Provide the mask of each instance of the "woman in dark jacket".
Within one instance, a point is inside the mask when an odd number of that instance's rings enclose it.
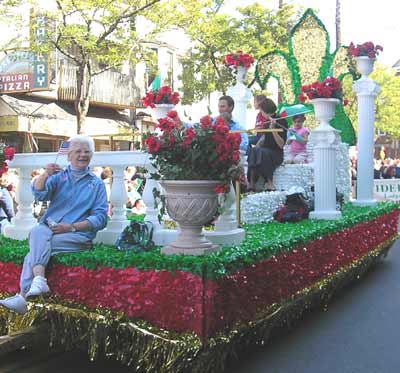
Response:
[[[266,111],[269,116],[269,128],[283,128],[282,132],[268,132],[263,135],[257,143],[257,144],[249,149],[249,153],[248,162],[250,191],[255,191],[255,183],[260,175],[265,179],[265,191],[274,191],[275,189],[273,182],[273,174],[275,170],[283,161],[283,148],[286,141],[288,124],[286,120],[282,119],[277,120],[273,118],[276,117],[275,113],[277,108],[274,102],[268,98],[267,101],[267,106]]]

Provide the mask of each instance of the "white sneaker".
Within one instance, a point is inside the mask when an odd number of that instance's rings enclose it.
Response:
[[[33,280],[30,288],[26,295],[26,297],[35,296],[41,295],[49,292],[50,290],[47,284],[47,279],[41,276],[35,276]]]
[[[24,314],[28,311],[27,307],[27,303],[25,299],[19,294],[14,295],[16,296],[9,297],[2,300],[0,300],[0,305],[19,314]]]

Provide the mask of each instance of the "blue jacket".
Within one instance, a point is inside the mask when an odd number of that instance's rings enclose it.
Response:
[[[106,190],[103,181],[101,180],[88,169],[86,174],[75,183],[72,178],[70,165],[64,170],[59,172],[49,177],[46,182],[44,190],[38,191],[32,182],[32,191],[36,200],[43,201],[50,201],[49,207],[40,221],[42,224],[49,217],[58,223],[66,223],[70,224],[81,221],[88,220],[91,225],[92,230],[78,233],[85,235],[90,239],[94,238],[97,231],[105,228],[107,221],[107,216],[108,206]]]

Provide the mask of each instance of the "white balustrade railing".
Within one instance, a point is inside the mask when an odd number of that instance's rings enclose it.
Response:
[[[110,201],[113,206],[113,214],[108,223],[107,227],[97,234],[96,241],[110,244],[114,244],[119,234],[128,223],[125,212],[125,205],[128,199],[124,180],[124,171],[127,166],[143,166],[149,169],[152,168],[149,162],[147,153],[138,151],[120,151],[116,152],[96,152],[93,157],[90,166],[92,168],[98,166],[108,166],[112,168],[113,172],[113,181],[110,194]],[[5,236],[20,240],[26,239],[31,229],[37,222],[32,213],[32,207],[33,197],[31,191],[31,175],[32,171],[44,167],[46,164],[55,162],[56,158],[59,165],[63,167],[67,165],[68,161],[66,155],[61,155],[57,157],[57,153],[26,153],[22,154],[16,154],[12,162],[8,166],[17,170],[19,177],[16,193],[16,197],[18,205],[18,212],[11,225],[7,225],[4,230]]]
[[[95,241],[110,244],[114,244],[118,236],[128,224],[125,206],[128,199],[124,177],[124,171],[127,166],[144,167],[151,172],[155,171],[150,163],[148,154],[140,151],[117,151],[115,152],[96,152],[90,164],[91,168],[99,166],[107,166],[113,169],[113,180],[110,192],[110,201],[113,213],[105,229],[98,232]],[[65,155],[57,156],[57,153],[25,153],[16,155],[9,167],[17,170],[19,178],[17,185],[16,196],[18,207],[18,212],[11,224],[4,227],[4,236],[19,240],[27,239],[29,232],[37,222],[33,215],[32,207],[33,197],[31,190],[31,175],[32,171],[39,169],[50,163],[54,163],[57,157],[57,162],[63,168],[69,163]],[[178,235],[175,230],[164,229],[157,219],[158,210],[154,208],[153,188],[160,188],[157,181],[147,178],[143,194],[143,200],[147,207],[146,220],[152,222],[154,228],[153,239],[156,245],[167,245]],[[239,244],[244,238],[244,230],[233,229],[230,223],[229,228],[223,224],[217,227],[216,232],[210,239],[220,244],[227,243],[226,237],[231,237],[228,244]],[[234,204],[234,197],[230,196],[228,207],[221,217],[221,222],[231,221],[236,211]],[[235,231],[237,236],[232,242],[232,235]]]

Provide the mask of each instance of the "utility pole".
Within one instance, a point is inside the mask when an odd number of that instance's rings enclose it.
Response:
[[[338,48],[341,44],[341,17],[340,10],[341,4],[340,0],[336,0],[336,15],[335,19],[336,33],[336,48]]]

